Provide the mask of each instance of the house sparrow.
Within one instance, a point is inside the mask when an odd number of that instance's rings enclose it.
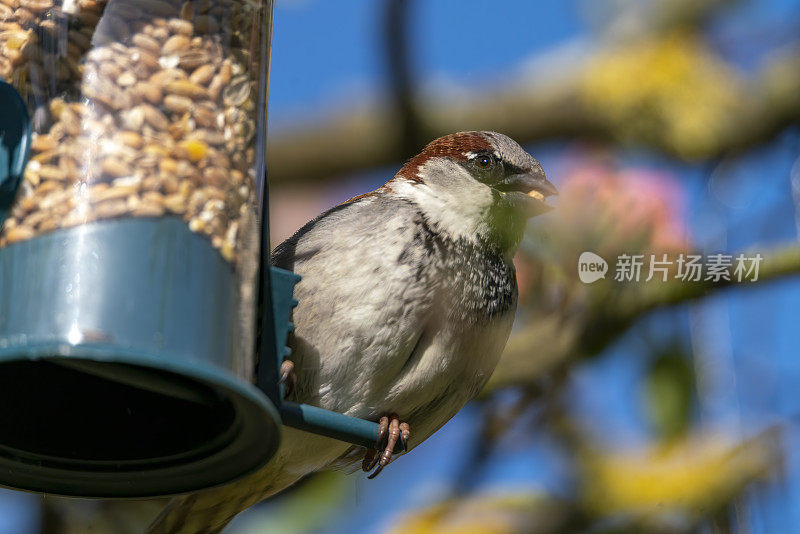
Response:
[[[546,178],[540,164],[509,137],[498,133],[474,131],[452,134],[435,140],[405,164],[395,177],[377,190],[346,201],[316,217],[273,251],[272,264],[303,276],[294,293],[299,303],[293,314],[295,332],[290,342],[295,377],[291,399],[380,423],[379,454],[339,441],[286,427],[278,454],[261,470],[233,484],[174,499],[151,526],[150,533],[218,533],[240,511],[289,486],[307,474],[330,466],[353,465],[365,454],[361,467],[376,474],[389,462],[398,439],[408,451],[426,439],[480,391],[494,369],[510,333],[517,301],[517,287],[512,257],[519,244],[527,219],[551,209],[543,199],[558,192]]]

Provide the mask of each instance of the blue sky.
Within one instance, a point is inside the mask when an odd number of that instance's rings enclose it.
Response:
[[[424,85],[440,78],[468,86],[502,82],[512,76],[524,61],[543,51],[587,35],[595,26],[586,13],[594,0],[569,0],[553,2],[532,2],[525,0],[430,0],[413,2],[410,24],[415,71]],[[380,32],[382,2],[378,0],[345,0],[334,2],[315,0],[276,0],[269,115],[277,123],[291,122],[292,116],[325,110],[356,95],[372,95],[383,90],[382,38]],[[722,17],[713,21],[711,28],[720,47],[731,53],[743,68],[762,58],[766,50],[792,37],[800,17],[797,0],[752,0],[739,2]],[[743,43],[738,37],[744,34],[758,37]]]
[[[351,100],[354,95],[373,95],[384,90],[384,68],[382,60],[381,9],[383,2],[374,0],[349,0],[338,2],[303,0],[280,1],[276,4],[273,42],[270,99],[270,116],[275,122],[283,124],[299,113],[305,115],[312,111],[324,111],[338,102]],[[423,82],[442,77],[464,84],[478,84],[493,80],[501,81],[518,68],[520,61],[537,50],[579,35],[582,25],[572,2],[539,2],[535,13],[525,2],[502,0],[492,2],[476,0],[448,1],[434,0],[427,2],[415,2],[409,27],[413,29],[412,45],[416,72]]]

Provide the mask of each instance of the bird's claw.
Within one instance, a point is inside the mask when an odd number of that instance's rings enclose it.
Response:
[[[288,397],[292,393],[295,388],[297,380],[294,370],[294,363],[290,360],[284,360],[281,365],[279,383],[285,386],[284,397]]]
[[[408,449],[408,442],[410,438],[410,424],[401,421],[395,414],[390,416],[383,416],[379,421],[379,426],[376,444],[377,451],[373,449],[369,449],[365,455],[362,465],[362,470],[366,472],[374,470],[367,478],[374,479],[393,458],[393,451],[399,439],[405,453]]]

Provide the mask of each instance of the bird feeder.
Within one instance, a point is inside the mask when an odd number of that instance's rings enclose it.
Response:
[[[0,4],[0,128],[0,407],[0,486],[87,497],[139,497],[174,494],[226,483],[260,468],[277,452],[282,423],[365,446],[373,446],[378,424],[283,400],[277,370],[285,355],[296,275],[270,267],[264,147],[272,3],[268,0],[20,0],[16,9]]]

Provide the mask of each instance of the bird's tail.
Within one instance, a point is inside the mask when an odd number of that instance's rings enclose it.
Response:
[[[243,479],[228,485],[174,498],[169,502],[149,527],[147,534],[217,534],[240,512],[280,491],[302,477],[281,477],[270,469],[263,469],[258,472]],[[273,480],[265,480],[273,476]]]
[[[266,466],[251,475],[227,485],[173,498],[148,528],[147,534],[215,534],[221,531],[238,513],[292,485],[309,473],[325,468],[350,447],[347,444],[285,427],[281,445],[277,454]]]

